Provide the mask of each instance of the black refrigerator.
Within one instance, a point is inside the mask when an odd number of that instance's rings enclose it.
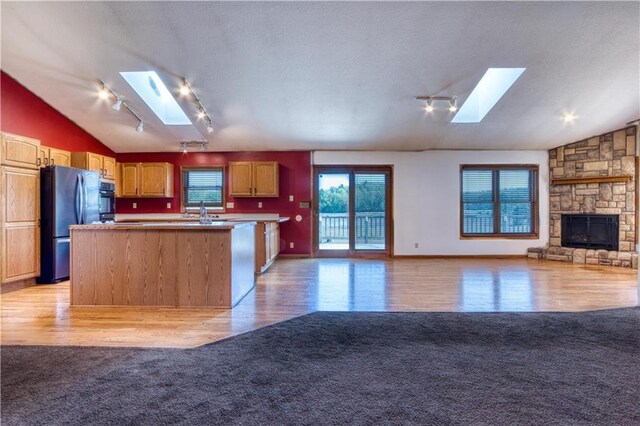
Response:
[[[69,226],[77,224],[90,224],[99,220],[99,176],[98,172],[60,166],[49,166],[41,170],[41,274],[37,281],[39,283],[55,283],[69,278],[70,264],[70,235]]]

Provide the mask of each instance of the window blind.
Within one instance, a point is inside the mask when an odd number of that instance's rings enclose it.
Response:
[[[183,207],[199,207],[202,201],[206,207],[223,208],[223,168],[212,168],[210,169],[187,169],[183,170],[182,183],[183,181]]]

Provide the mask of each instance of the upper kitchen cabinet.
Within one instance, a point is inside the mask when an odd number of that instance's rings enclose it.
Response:
[[[39,161],[40,167],[45,167],[51,165],[56,165],[70,167],[71,165],[71,152],[54,148],[50,148],[45,146],[40,146],[39,151]]]
[[[164,198],[173,197],[173,164],[161,162],[151,162],[147,163],[122,163],[119,165],[120,169],[120,175],[119,180],[120,184],[119,197],[128,198],[134,198],[138,197],[149,198]]]
[[[279,166],[278,162],[268,162],[229,162],[229,195],[232,197],[279,197]]]
[[[115,181],[116,175],[116,161],[114,158],[89,152],[76,152],[72,154],[72,159],[71,163],[73,167],[81,168],[88,170],[97,171],[102,179],[106,180]]]
[[[35,139],[1,132],[0,155],[0,164],[4,165],[30,169],[39,169],[39,155],[40,141]]]

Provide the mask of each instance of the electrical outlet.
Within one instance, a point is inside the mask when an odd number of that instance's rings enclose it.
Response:
[[[168,202],[166,205],[167,210],[168,209],[171,209],[171,202]]]
[[[135,201],[132,205],[133,210],[134,209],[137,209],[137,204]]]
[[[419,244],[417,241],[414,245],[414,248],[417,248],[415,249],[419,248]]]
[[[292,248],[290,249],[294,248],[294,242],[290,242],[289,244],[289,248]]]
[[[289,196],[289,201],[292,202],[294,201],[294,196],[292,195]]]
[[[226,208],[231,209],[235,208],[234,207],[234,202],[227,202],[226,204]]]
[[[258,208],[262,208],[262,202],[258,202]]]

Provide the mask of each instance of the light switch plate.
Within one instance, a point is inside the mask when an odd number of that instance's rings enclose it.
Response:
[[[262,202],[258,202],[258,208],[262,208]]]
[[[290,242],[289,246],[290,248],[294,248],[294,242]]]
[[[135,201],[132,206],[133,209],[137,209],[137,204]]]
[[[234,202],[227,202],[226,204],[226,208],[232,209],[233,207],[234,209]]]
[[[292,195],[289,196],[289,201],[292,202],[294,201],[294,196]]]
[[[171,208],[171,202],[169,202],[166,204],[166,208],[169,209]]]

